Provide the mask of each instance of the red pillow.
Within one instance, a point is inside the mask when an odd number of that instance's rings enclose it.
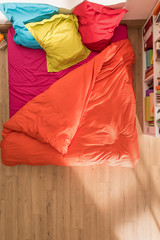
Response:
[[[94,51],[100,51],[104,49],[108,44],[110,44],[112,36],[113,36],[114,30],[119,24],[121,20],[127,11],[128,10],[122,9],[114,9],[98,4],[86,1],[84,1],[81,3],[74,9],[73,13],[78,16],[79,26],[79,31],[81,35],[82,39],[82,41],[87,48]]]

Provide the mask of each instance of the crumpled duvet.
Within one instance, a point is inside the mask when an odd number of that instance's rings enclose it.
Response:
[[[134,53],[129,40],[123,40],[112,44],[99,54],[87,63],[69,73],[56,82],[49,88],[29,102],[4,124],[3,134],[3,139],[1,145],[2,163],[11,166],[19,164],[38,165],[45,165],[49,164],[69,166],[80,166],[104,163],[113,166],[117,166],[134,167],[139,157],[135,117],[136,111],[135,98],[132,83],[132,66],[134,62]]]

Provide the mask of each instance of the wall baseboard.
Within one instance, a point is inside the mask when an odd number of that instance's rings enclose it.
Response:
[[[3,33],[7,33],[9,28],[13,25],[11,24],[0,24],[0,32]]]
[[[128,28],[135,28],[133,29],[138,28],[142,28],[144,25],[146,21],[146,19],[140,19],[138,20],[123,20],[122,19],[121,24],[126,24]]]

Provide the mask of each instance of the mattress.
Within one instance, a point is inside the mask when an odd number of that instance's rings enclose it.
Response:
[[[88,58],[77,64],[67,69],[63,70],[59,72],[52,73],[48,73],[47,69],[46,56],[45,51],[40,49],[32,49],[17,45],[13,40],[14,34],[14,29],[10,28],[8,32],[8,53],[9,75],[9,101],[10,117],[12,116],[20,109],[29,101],[44,91],[52,84],[71,71],[76,68],[87,62],[98,53],[92,52],[88,57]]]
[[[10,117],[12,116],[28,102],[39,94],[46,90],[49,86],[74,69],[78,67],[92,59],[98,53],[94,52],[91,52],[87,59],[69,68],[59,72],[55,73],[48,73],[47,70],[46,56],[44,51],[40,49],[29,49],[22,46],[17,45],[13,40],[14,34],[14,29],[10,28],[8,32],[8,49],[9,83],[9,101]],[[112,40],[114,42],[128,38],[127,33],[127,28],[125,25],[121,25],[116,28]]]
[[[67,166],[83,166],[97,164],[107,164],[111,166],[134,167],[137,162],[139,157],[138,146],[138,141],[136,129],[136,107],[135,98],[132,81],[133,73],[134,53],[130,40],[126,39],[111,44],[100,53],[86,63],[71,71],[53,84],[46,90],[31,100],[4,124],[3,137],[1,144],[2,163],[6,165],[13,166],[18,164],[39,165],[44,165],[49,164]],[[23,82],[24,86],[27,83]]]
[[[137,133],[136,130],[136,108],[135,97],[132,83],[133,71],[133,65],[135,58],[132,46],[127,36],[127,29],[125,25],[120,25],[115,30],[110,44],[100,53],[92,51],[86,59],[70,67],[59,72],[47,72],[46,53],[41,49],[34,49],[28,48],[15,44],[14,39],[15,30],[11,27],[8,34],[9,97],[10,118],[3,126],[1,146],[2,163],[9,166],[13,166],[18,164],[37,165],[46,165],[51,164],[65,166],[82,166],[105,163],[111,166],[134,167],[139,158]]]

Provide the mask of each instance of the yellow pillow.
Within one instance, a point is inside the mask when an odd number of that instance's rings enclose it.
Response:
[[[48,72],[57,72],[67,68],[87,58],[90,53],[90,50],[84,46],[81,40],[81,37],[78,31],[78,20],[75,14],[70,15],[58,14],[50,18],[51,19],[46,19],[40,22],[29,23],[25,25],[30,32],[44,50],[45,50],[47,59],[47,66]]]

